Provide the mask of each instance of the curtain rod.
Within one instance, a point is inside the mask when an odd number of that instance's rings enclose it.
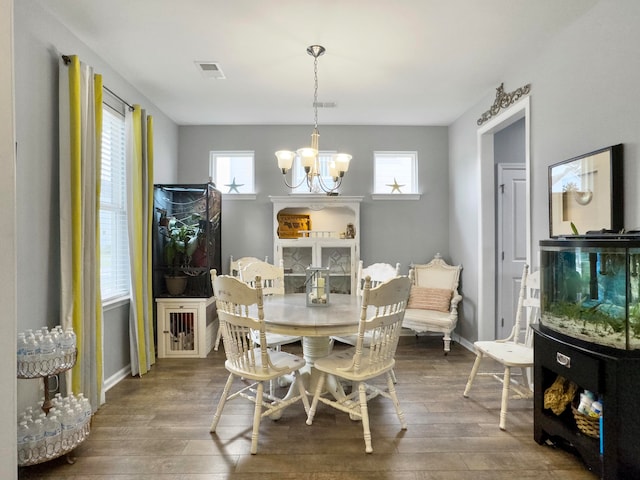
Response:
[[[122,102],[132,111],[135,109],[132,105],[117,94],[106,86],[104,85],[103,84],[103,89],[110,93],[113,96]],[[66,66],[67,65],[71,62],[71,57],[67,55],[63,55],[61,56]]]

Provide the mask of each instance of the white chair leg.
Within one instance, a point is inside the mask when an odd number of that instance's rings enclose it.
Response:
[[[473,382],[478,371],[483,356],[479,351],[475,354],[477,355],[471,370],[463,395],[465,398],[468,397],[469,392],[471,388]]]
[[[316,390],[314,394],[313,399],[308,412],[308,417],[306,421],[306,425],[312,425],[313,419],[314,418],[319,398],[321,394],[323,389],[326,376],[326,372],[321,372],[317,382]]]
[[[221,416],[223,410],[230,390],[232,385],[234,376],[231,373],[228,378],[224,388],[213,418],[212,423],[210,427],[210,432],[215,432],[218,422]]]
[[[219,345],[221,340],[222,334],[221,326],[219,325],[217,332],[215,341],[214,346],[214,350],[217,351],[218,351]]]
[[[257,454],[258,439],[259,429],[261,418],[264,387],[263,382],[258,382],[255,403],[253,425],[251,447],[251,454]]]
[[[308,398],[305,389],[304,382],[299,378],[299,372],[294,372],[294,383],[298,383],[299,392],[306,414],[308,415],[310,411],[310,406]]]
[[[502,431],[506,429],[506,419],[508,407],[508,401],[510,385],[510,378],[511,368],[507,366],[505,368],[503,382],[502,397],[499,427]]]
[[[367,401],[367,395],[366,386],[364,382],[358,382],[359,399],[360,409],[364,440],[365,442],[365,449],[366,453],[372,453],[373,449],[372,448],[371,436],[368,412]]]
[[[449,333],[445,333],[444,336],[443,340],[444,344],[444,355],[446,355],[450,352],[450,348],[451,338]]]
[[[394,381],[392,376],[393,370],[391,370],[387,375],[387,380],[388,392],[396,410],[397,415],[401,424],[401,429],[406,431],[407,427],[407,423],[403,412],[400,406],[399,400],[398,400],[394,385]]]

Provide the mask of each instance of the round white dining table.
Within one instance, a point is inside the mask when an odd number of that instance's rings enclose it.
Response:
[[[306,294],[288,294],[281,296],[265,296],[263,304],[265,327],[268,332],[302,337],[303,355],[307,363],[301,371],[300,379],[305,382],[305,388],[309,393],[314,393],[318,371],[312,368],[315,360],[330,354],[332,347],[331,336],[340,336],[353,335],[357,333],[361,310],[360,298],[353,295],[337,294],[331,294],[328,306],[306,306]],[[336,398],[344,397],[344,392],[340,383],[333,378],[327,378],[326,389]],[[293,395],[297,390],[297,385],[292,385],[288,395]]]
[[[325,306],[306,306],[306,294],[289,294],[285,295],[264,296],[263,304],[264,318],[266,331],[273,333],[303,337],[303,355],[306,361],[312,366],[316,358],[323,357],[330,353],[332,344],[329,337],[338,336],[353,335],[357,333],[359,320],[361,312],[361,303],[357,296],[342,294],[331,294],[329,300],[329,304]]]
[[[312,337],[323,337],[356,333],[361,311],[359,298],[353,295],[341,294],[332,294],[329,298],[329,304],[325,306],[306,306],[306,294],[289,294],[285,295],[264,296],[264,312],[266,328],[269,332],[282,334]]]

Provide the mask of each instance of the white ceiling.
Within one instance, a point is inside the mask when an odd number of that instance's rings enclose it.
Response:
[[[447,125],[502,83],[504,72],[538,52],[548,40],[592,7],[598,0],[147,0],[37,0],[46,9],[173,120],[180,125],[209,124],[313,124],[313,59],[305,50],[311,44],[322,44],[328,52],[319,59],[319,102],[336,102],[336,109],[319,109],[319,124],[384,125]],[[203,78],[195,61],[218,61],[227,77],[223,81]],[[508,92],[522,85],[504,85]]]

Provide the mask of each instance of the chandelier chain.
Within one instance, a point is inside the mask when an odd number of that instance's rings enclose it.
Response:
[[[318,59],[317,55],[314,59],[314,105],[313,103],[314,109],[314,127],[317,131],[318,121],[318,99],[317,101],[318,95]]]

